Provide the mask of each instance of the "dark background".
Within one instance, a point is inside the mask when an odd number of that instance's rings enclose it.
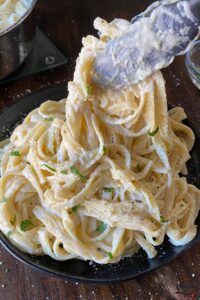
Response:
[[[171,263],[151,273],[146,275],[125,283],[99,286],[68,282],[52,278],[32,270],[15,259],[0,246],[0,281],[0,300],[32,300],[93,299],[117,300],[148,299],[200,299],[200,243]],[[69,61],[67,65],[45,73],[27,77],[11,83],[5,84],[0,86],[0,110],[24,97],[29,93],[53,86],[72,79],[74,68],[76,58],[81,48],[81,38],[86,35],[96,33],[93,29],[93,21],[95,17],[99,16],[109,21],[116,17],[131,19],[135,15],[144,9],[151,1],[145,0],[39,0],[36,9],[36,16],[38,25],[58,48],[68,57]],[[191,82],[186,73],[183,57],[179,57],[175,61],[168,69],[163,71],[167,86],[168,101],[173,105],[180,105],[186,109],[189,119],[200,129],[200,92]]]

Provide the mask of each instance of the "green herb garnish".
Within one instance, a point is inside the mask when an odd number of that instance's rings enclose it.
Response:
[[[73,212],[77,212],[78,210],[81,206],[82,205],[77,205],[73,207],[72,210]]]
[[[6,270],[6,274],[10,272],[11,270],[8,268],[6,268],[5,272]]]
[[[149,136],[153,137],[154,136],[158,133],[159,129],[159,127],[156,127],[158,128],[151,132],[148,132]]]
[[[46,165],[48,164],[44,164],[40,166],[43,167],[44,166],[53,172],[56,172],[56,169],[51,167],[52,166]]]
[[[79,171],[75,166],[71,166],[70,169],[73,174],[75,174],[80,177],[82,181],[86,180],[86,176],[85,176],[79,172]]]
[[[93,92],[93,86],[90,84],[89,83],[86,87],[87,93],[89,95],[91,95]]]
[[[169,220],[167,220],[162,216],[160,216],[160,222],[164,224],[165,223],[169,222]]]
[[[96,231],[100,233],[104,232],[107,228],[107,224],[103,222],[99,223],[101,224],[96,228]]]
[[[45,118],[45,121],[50,122],[54,120],[54,118],[52,117],[48,117],[50,118]]]
[[[14,157],[18,157],[21,156],[20,152],[18,151],[13,151],[9,154]]]
[[[2,203],[6,203],[8,201],[6,197],[4,196],[1,200]]]
[[[7,232],[7,236],[10,237],[12,235],[12,231],[11,230]]]
[[[113,259],[113,256],[111,252],[106,252],[107,256],[111,259]]]
[[[104,190],[106,192],[113,193],[114,192],[114,188],[112,187],[105,187]]]
[[[10,220],[10,223],[14,226],[16,222],[16,214],[15,214],[13,219]]]
[[[31,229],[32,229],[33,225],[31,221],[26,219],[22,221],[20,225],[20,227],[21,231],[25,232]]]
[[[67,174],[68,174],[67,170],[63,170],[61,171],[59,172],[66,175]]]
[[[107,150],[105,146],[103,146],[103,152],[105,156]]]

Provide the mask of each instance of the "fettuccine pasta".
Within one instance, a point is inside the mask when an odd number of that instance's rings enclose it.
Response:
[[[60,101],[47,101],[28,115],[20,126],[15,129],[9,140],[4,141],[1,145],[0,215],[0,229],[10,240],[15,245],[24,252],[37,255],[48,255],[57,260],[63,261],[74,258],[94,261],[101,264],[118,262],[122,257],[131,255],[142,247],[150,259],[156,256],[156,246],[161,245],[166,235],[171,243],[177,246],[190,242],[196,236],[196,227],[195,223],[200,207],[200,192],[195,186],[188,184],[185,177],[179,174],[187,175],[186,163],[190,157],[189,152],[194,144],[194,135],[191,129],[182,123],[186,116],[182,108],[178,107],[168,111],[164,79],[159,71],[146,80],[118,91],[114,90],[103,90],[92,86],[92,65],[95,57],[105,46],[108,40],[120,34],[128,26],[128,22],[116,20],[109,24],[98,18],[95,22],[95,26],[100,32],[100,39],[90,36],[83,39],[83,47],[78,59],[73,81],[68,84],[69,93],[67,98]]]

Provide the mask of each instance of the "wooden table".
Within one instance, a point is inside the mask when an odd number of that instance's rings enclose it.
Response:
[[[49,299],[53,300],[74,299],[102,299],[106,300],[113,299],[117,300],[120,299],[139,299],[200,299],[200,243],[173,262],[151,273],[128,282],[106,286],[90,285],[67,282],[57,279],[51,278],[38,272],[32,270],[16,260],[0,246],[0,260],[2,263],[0,266],[0,300],[34,300],[45,300]],[[52,71],[36,75],[7,84],[0,86],[0,110],[24,97],[31,91],[35,91],[67,81],[72,78],[74,67],[75,59],[81,47],[81,37],[94,32],[93,27],[93,22],[94,18],[99,16],[111,21],[114,17],[130,18],[145,8],[150,1],[146,0],[101,0],[97,1],[87,0],[39,0],[36,8],[37,22],[41,28],[61,51],[69,58],[69,62],[67,66],[60,67]],[[183,106],[186,110],[188,116],[196,126],[200,128],[200,92],[193,85],[187,76],[184,64],[184,58],[178,58],[164,73],[167,84],[168,99],[171,104]]]

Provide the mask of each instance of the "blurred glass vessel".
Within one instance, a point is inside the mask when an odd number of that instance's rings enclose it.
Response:
[[[200,40],[199,40],[195,42],[192,48],[187,52],[185,62],[188,73],[192,81],[199,90],[200,88]]]
[[[28,56],[32,49],[34,41],[36,30],[36,26],[34,16],[34,8],[37,0],[26,0],[27,5],[27,9],[25,13],[15,22],[11,26],[0,32],[0,80],[5,78],[9,75],[16,71],[22,64]]]
[[[0,32],[1,32],[5,30],[9,27],[11,26],[19,20],[26,12],[31,4],[31,2],[26,0],[0,0]]]

